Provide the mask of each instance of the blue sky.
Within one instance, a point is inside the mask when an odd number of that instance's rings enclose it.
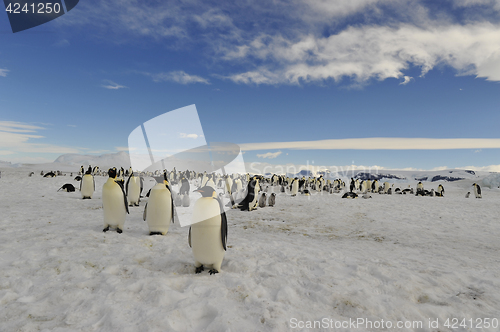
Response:
[[[106,1],[81,1],[71,12],[49,23],[15,34],[11,32],[6,13],[0,16],[0,160],[15,162],[50,162],[63,153],[99,154],[121,151],[127,147],[129,134],[139,125],[168,111],[195,104],[202,124],[206,141],[225,141],[240,144],[245,150],[244,161],[277,164],[358,165],[403,168],[474,167],[478,169],[500,171],[499,137],[500,109],[500,1],[486,0],[426,1],[352,0],[323,1],[314,0],[234,2],[202,1],[171,2],[110,0]],[[436,141],[415,141],[413,145],[394,146],[401,138],[428,138]],[[361,139],[354,148],[342,148],[342,139]],[[443,148],[439,139],[484,139],[453,142]],[[333,140],[322,145],[310,141]],[[370,138],[389,138],[393,140],[378,141]],[[164,130],[178,131],[175,125]],[[257,145],[280,142],[288,144]]]

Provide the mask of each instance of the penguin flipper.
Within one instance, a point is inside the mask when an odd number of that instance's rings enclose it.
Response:
[[[223,212],[221,214],[221,233],[222,245],[225,251],[226,251],[227,235],[227,219],[226,214],[227,213]]]
[[[481,189],[479,185],[477,185],[477,191],[478,195],[481,195]]]
[[[133,175],[130,175],[127,180],[126,184],[125,185],[125,194],[128,195],[128,188],[130,180],[132,176]]]
[[[190,248],[191,246],[191,226],[189,229],[188,238],[188,242]]]
[[[174,223],[174,202],[172,196],[171,199],[171,222]]]
[[[146,221],[147,213],[147,203],[146,203],[143,214],[143,220]]]
[[[125,194],[124,185],[123,187],[123,182],[116,182],[120,187],[121,188],[124,199],[124,203],[127,214],[129,214],[128,204],[127,195]]]

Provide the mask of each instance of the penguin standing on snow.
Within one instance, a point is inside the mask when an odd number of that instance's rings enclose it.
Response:
[[[436,196],[443,197],[444,195],[444,191],[445,193],[444,187],[440,184],[438,187],[436,194]]]
[[[293,197],[297,195],[299,187],[299,179],[297,177],[292,181],[291,188],[291,196]]]
[[[258,181],[257,179],[253,179],[248,183],[247,190],[247,195],[241,202],[239,206],[241,211],[252,211],[258,201]]]
[[[470,192],[467,192],[465,196],[465,198],[469,198],[470,194]]]
[[[94,178],[92,174],[92,169],[90,165],[88,169],[84,174],[80,183],[80,189],[82,196],[83,199],[91,199],[93,194],[95,190],[95,182]]]
[[[268,199],[268,206],[273,207],[274,207],[275,203],[276,194],[275,193],[271,193],[271,194]]]
[[[128,200],[129,205],[132,206],[139,206],[141,190],[141,181],[139,177],[134,176],[134,172],[131,172],[129,177],[126,183],[126,192]]]
[[[217,197],[217,194],[213,188],[209,186],[205,186],[194,191],[201,193],[202,197],[196,201],[194,207],[192,224],[189,230],[188,241],[189,245],[192,249],[195,260],[196,273],[200,273],[204,270],[204,266],[212,267],[209,271],[210,275],[220,272],[222,263],[226,249],[227,237],[227,219],[222,204]]]
[[[103,232],[107,232],[111,227],[116,229],[118,233],[122,233],[127,212],[129,214],[127,198],[123,187],[120,183],[115,181],[117,174],[116,168],[113,168],[108,171],[109,178],[103,186],[102,192],[102,196],[104,216],[104,227]]]
[[[149,235],[163,235],[167,234],[171,222],[174,223],[174,209],[172,197],[169,187],[165,184],[166,180],[162,183],[157,183],[151,190],[149,200],[145,207],[143,215],[143,220],[147,222],[150,231]]]
[[[266,199],[266,194],[264,191],[261,195],[260,200],[259,198],[259,202],[258,204],[260,208],[262,208],[266,207],[266,203],[267,197]]]
[[[482,198],[481,189],[479,185],[475,183],[473,184],[474,188],[474,193],[476,198]]]
[[[188,194],[189,196],[190,189],[190,185],[188,179],[185,179],[187,178],[183,176],[181,179],[181,186],[179,190],[179,194],[182,195]]]

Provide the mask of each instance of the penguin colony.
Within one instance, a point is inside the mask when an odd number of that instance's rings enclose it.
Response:
[[[268,178],[260,175],[241,174],[223,175],[216,173],[171,170],[158,170],[154,172],[135,172],[131,169],[112,168],[105,172],[96,167],[89,166],[86,170],[82,165],[74,181],[80,181],[79,187],[82,199],[92,199],[95,189],[95,176],[109,176],[102,188],[103,222],[103,232],[114,230],[118,233],[123,233],[129,208],[140,207],[141,198],[150,197],[144,206],[143,219],[148,225],[149,235],[167,235],[170,225],[175,222],[175,208],[185,208],[191,205],[190,195],[200,194],[201,198],[197,199],[194,206],[193,218],[194,222],[189,229],[187,241],[193,252],[195,273],[200,273],[207,268],[212,275],[220,272],[227,246],[228,229],[226,213],[224,212],[223,199],[229,200],[227,207],[249,212],[258,209],[276,206],[277,193],[295,197],[299,195],[308,196],[320,193],[335,194],[342,194],[341,198],[352,199],[360,197],[367,199],[372,198],[371,194],[428,196],[433,197],[444,197],[446,191],[441,183],[436,189],[426,190],[422,182],[417,183],[415,190],[409,186],[405,188],[393,187],[388,181],[381,183],[377,180],[363,180],[351,178],[348,187],[342,179],[325,180],[322,175],[318,177],[290,177],[275,174]],[[144,177],[152,177],[158,182],[144,195]],[[68,175],[58,171],[52,171],[47,173],[41,172],[41,176],[48,178]],[[71,183],[65,183],[58,191],[73,192],[77,190]],[[473,191],[476,198],[482,198],[480,185],[473,183]],[[469,197],[470,191],[465,197]],[[193,192],[192,186],[196,188]]]

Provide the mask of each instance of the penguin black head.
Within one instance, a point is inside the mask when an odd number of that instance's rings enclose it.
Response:
[[[193,192],[197,192],[201,193],[202,197],[213,197],[215,192],[215,190],[210,186],[206,186],[199,188]]]
[[[111,168],[108,170],[108,174],[110,178],[116,178],[117,172],[116,168]]]

